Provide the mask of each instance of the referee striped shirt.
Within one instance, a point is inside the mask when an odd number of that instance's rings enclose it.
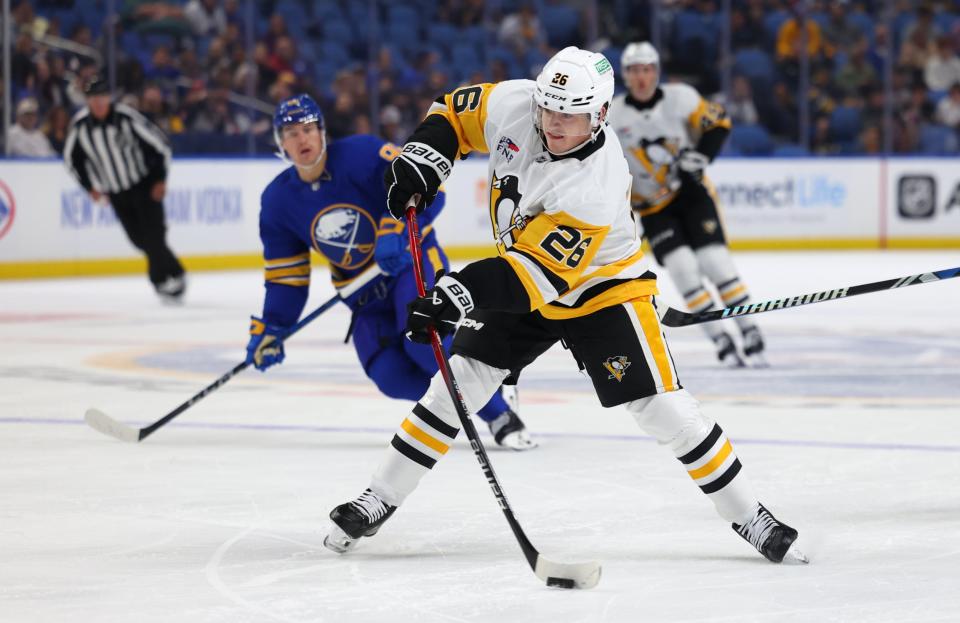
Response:
[[[115,194],[126,191],[143,181],[162,181],[166,179],[172,153],[166,138],[162,131],[139,112],[125,104],[113,103],[107,118],[100,122],[91,115],[88,107],[82,108],[72,119],[65,143],[63,154],[68,169],[87,191],[96,190],[108,194]]]

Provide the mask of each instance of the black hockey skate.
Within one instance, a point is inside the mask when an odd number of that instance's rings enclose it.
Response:
[[[536,448],[538,444],[532,440],[523,422],[513,410],[509,409],[487,424],[494,437],[495,442],[500,446],[514,450],[521,451]]]
[[[330,531],[323,541],[324,546],[338,553],[345,553],[354,547],[360,538],[373,536],[395,511],[397,507],[386,503],[370,489],[366,489],[356,500],[336,506],[330,513],[332,524]]]
[[[164,304],[174,306],[182,304],[183,300],[183,296],[186,288],[186,279],[182,276],[172,276],[168,277],[162,282],[155,284],[155,290],[161,300]]]
[[[753,518],[743,525],[731,524],[733,529],[770,561],[776,563],[808,563],[809,559],[793,545],[798,537],[798,531],[778,521],[762,504],[758,504]]]
[[[724,367],[735,368],[740,368],[746,366],[737,351],[736,346],[730,335],[724,332],[714,339],[718,359]]]
[[[765,345],[758,327],[754,325],[743,330],[743,351],[745,363],[749,366],[755,368],[768,367],[769,365],[764,356]]]

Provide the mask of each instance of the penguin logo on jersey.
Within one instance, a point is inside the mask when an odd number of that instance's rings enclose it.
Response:
[[[515,176],[509,175],[499,179],[495,174],[491,180],[490,203],[491,220],[494,230],[494,236],[497,243],[508,247],[514,243],[525,226],[527,219],[520,214],[519,204],[522,197],[519,191],[519,179]],[[509,240],[503,239],[509,234]]]
[[[328,206],[321,210],[314,218],[311,228],[314,247],[336,267],[347,270],[359,268],[365,265],[373,256],[377,229],[374,221],[369,213],[356,205],[342,203]]]
[[[620,355],[622,356],[609,357],[603,364],[603,366],[610,374],[607,379],[613,379],[619,382],[621,382],[626,373],[627,368],[631,365],[631,363],[626,356]]]
[[[642,152],[648,162],[656,167],[669,166],[673,164],[679,151],[677,143],[664,137],[660,137],[651,141],[645,138],[641,140],[638,147],[638,151]]]
[[[644,176],[650,179],[659,188],[670,187],[676,176],[676,159],[679,152],[679,144],[675,141],[665,137],[660,137],[653,140],[641,139],[637,147],[630,151],[642,167]]]

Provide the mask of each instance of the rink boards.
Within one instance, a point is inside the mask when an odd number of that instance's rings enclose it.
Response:
[[[960,172],[951,159],[800,158],[796,159],[723,159],[710,168],[710,180],[721,207],[725,224],[734,249],[960,248]],[[58,160],[42,161],[13,160],[0,162],[0,278],[18,278],[141,272],[144,262],[126,240],[109,206],[93,204]],[[192,270],[257,267],[261,264],[258,231],[259,198],[263,188],[285,166],[276,159],[178,159],[171,168],[166,203],[170,242]],[[487,160],[473,159],[458,163],[446,185],[447,207],[437,223],[441,240],[453,258],[465,259],[493,254],[487,204]]]

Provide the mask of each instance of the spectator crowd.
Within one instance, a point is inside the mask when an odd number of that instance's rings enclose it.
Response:
[[[888,145],[894,153],[956,153],[960,118],[960,15],[952,2],[897,0],[891,12],[885,0],[735,0],[728,19],[720,12],[720,0],[597,0],[593,3],[570,0],[393,0],[389,1],[286,0],[117,0],[117,16],[106,15],[106,0],[14,0],[10,85],[14,122],[4,140],[13,155],[52,156],[61,150],[71,114],[84,104],[82,85],[113,60],[117,97],[139,109],[171,136],[177,153],[249,153],[251,140],[257,153],[273,151],[270,112],[275,102],[302,91],[320,100],[332,137],[378,131],[384,138],[401,143],[437,95],[459,84],[534,76],[554,51],[571,44],[603,51],[618,70],[621,49],[627,42],[643,39],[660,40],[663,80],[684,80],[726,107],[736,126],[725,151],[733,155],[878,154]]]

